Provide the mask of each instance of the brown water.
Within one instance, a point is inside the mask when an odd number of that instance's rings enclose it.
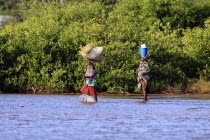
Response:
[[[142,100],[142,96],[99,96],[98,98],[99,102],[86,104],[81,102],[79,95],[36,95],[0,94],[0,139],[3,140],[78,140],[124,140],[137,139],[152,140],[156,139],[161,140],[210,140],[210,97],[196,97],[174,96],[151,96],[149,101],[146,103],[138,103]]]

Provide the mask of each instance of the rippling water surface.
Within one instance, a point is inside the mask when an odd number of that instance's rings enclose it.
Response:
[[[197,140],[210,140],[210,97],[166,96],[149,96],[150,100],[146,103],[138,103],[142,100],[142,96],[98,96],[99,103],[82,103],[78,95],[42,95],[8,94],[0,94],[0,140],[7,140],[78,140],[121,140],[138,139],[151,140],[155,139],[162,140],[171,139],[184,140],[188,139]]]

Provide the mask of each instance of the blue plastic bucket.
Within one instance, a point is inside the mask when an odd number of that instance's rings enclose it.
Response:
[[[147,55],[148,47],[142,48],[141,46],[140,48],[140,55],[142,56],[146,56]]]

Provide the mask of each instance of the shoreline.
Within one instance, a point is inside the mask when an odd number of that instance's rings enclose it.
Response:
[[[152,94],[148,94],[148,96],[210,96],[210,93],[150,93]],[[98,96],[142,96],[142,94],[138,93],[128,93],[112,92],[100,92],[102,93],[97,93]],[[82,93],[35,93],[32,92],[28,93],[0,93],[1,94],[27,94],[42,95],[82,95]]]

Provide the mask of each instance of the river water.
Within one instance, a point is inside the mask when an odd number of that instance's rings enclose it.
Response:
[[[129,140],[133,139],[142,140],[152,140],[156,139],[161,140],[210,140],[210,97],[186,96],[149,96],[150,100],[146,103],[140,103],[142,96],[98,96],[99,103],[82,103],[78,95],[43,95],[21,94],[0,94],[0,139],[3,140],[80,140]]]

